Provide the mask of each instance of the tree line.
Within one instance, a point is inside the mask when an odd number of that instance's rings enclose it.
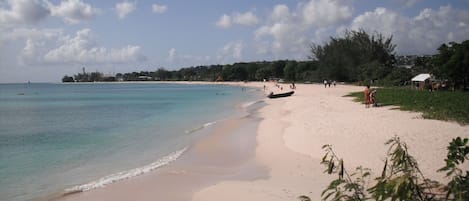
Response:
[[[392,41],[392,36],[387,37],[379,33],[370,34],[362,30],[356,31],[345,31],[343,36],[331,37],[329,41],[322,45],[312,43],[310,47],[309,60],[303,61],[288,60],[268,61],[244,62],[222,65],[207,65],[182,68],[178,70],[167,70],[161,67],[154,71],[146,71],[126,73],[118,73],[114,76],[106,76],[101,73],[79,73],[73,76],[64,76],[62,82],[124,81],[174,81],[178,80],[191,81],[261,81],[273,78],[299,82],[320,82],[325,79],[356,83],[372,83],[376,85],[396,86],[407,85],[412,77],[420,73],[431,73],[439,79],[444,80],[456,88],[467,89],[469,78],[469,40],[458,43],[453,42],[441,45],[438,49],[438,53],[434,55],[417,57],[409,68],[399,66],[399,58],[395,52],[396,45]]]
[[[178,70],[167,70],[164,68],[159,68],[155,71],[145,71],[125,73],[118,73],[113,76],[107,76],[98,72],[86,73],[81,73],[71,76],[64,76],[62,82],[86,82],[109,81],[261,81],[271,79],[283,79],[291,81],[310,81],[319,80],[320,77],[317,73],[317,61],[311,61],[277,60],[277,61],[242,62],[231,64],[188,67],[182,68]]]

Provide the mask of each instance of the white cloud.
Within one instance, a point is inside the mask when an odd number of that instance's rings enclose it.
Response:
[[[343,2],[336,0],[326,1],[328,0],[311,0],[305,3],[299,3],[294,11],[290,10],[288,6],[281,4],[274,6],[269,16],[269,20],[254,32],[258,54],[269,54],[277,58],[305,58],[311,41],[320,42],[329,36],[325,37],[325,33],[329,32],[339,26],[343,26],[352,19],[352,13],[354,9]]]
[[[268,53],[277,56],[284,54],[293,53],[304,53],[306,47],[308,47],[309,42],[307,36],[307,29],[296,24],[279,22],[273,24],[269,26],[264,26],[255,31],[255,35],[257,39],[261,41],[257,53]],[[271,39],[261,40],[264,37],[271,37]],[[268,47],[265,46],[268,44]]]
[[[413,6],[422,1],[423,0],[393,0],[407,8],[409,8]]]
[[[19,64],[35,63],[42,62],[40,54],[47,46],[47,44],[55,44],[57,40],[62,34],[62,29],[40,29],[18,28],[14,28],[16,29],[0,30],[1,34],[0,35],[0,54],[4,51],[6,52],[3,54],[10,54],[14,57],[16,57]],[[15,46],[21,44],[25,44],[24,48],[23,48],[18,52],[14,50],[8,49],[7,51],[6,47],[10,44],[15,44]],[[0,57],[3,56],[5,55],[0,55]]]
[[[430,9],[424,9],[416,17],[405,17],[393,11],[383,8],[378,8],[371,12],[367,12],[355,18],[349,28],[356,29],[362,28],[369,32],[377,31],[386,35],[393,35],[393,40],[397,47],[398,53],[408,54],[419,53],[423,54],[434,53],[439,45],[451,41],[459,41],[466,40],[469,33],[469,27],[460,25],[465,22],[469,22],[469,11],[455,9],[449,6],[444,6],[436,10]]]
[[[309,25],[314,25],[312,26],[320,27],[331,26],[339,24],[352,18],[353,9],[351,6],[341,5],[345,3],[338,0],[311,0],[302,7],[302,13],[304,21]]]
[[[37,63],[37,61],[42,61],[42,58],[40,58],[40,52],[43,50],[45,43],[44,41],[34,41],[30,38],[29,37],[26,41],[25,47],[22,50],[18,58],[18,62],[21,66],[22,65],[30,63]]]
[[[45,65],[56,64],[63,65],[86,64],[92,65],[115,64],[122,64],[146,61],[146,57],[142,54],[141,47],[133,45],[129,45],[119,48],[107,48],[99,45],[96,38],[90,29],[84,29],[79,31],[74,35],[66,35],[62,29],[42,29],[16,28],[4,33],[0,35],[0,57],[10,55],[9,64],[14,66],[16,57],[16,65]],[[22,48],[5,49],[14,46]]]
[[[48,16],[50,14],[49,10],[44,2],[40,0],[8,0],[7,3],[10,7],[10,9],[4,9],[0,8],[0,24],[15,24],[19,23],[24,24],[33,24],[37,23]]]
[[[125,2],[118,3],[115,5],[115,9],[118,16],[121,19],[125,18],[128,14],[132,13],[136,8],[135,4],[132,2],[127,2],[127,1]]]
[[[170,48],[168,52],[168,58],[167,56],[168,66],[178,67],[187,66],[208,65],[213,64],[214,62],[210,56],[204,56],[189,54],[181,54],[174,48]]]
[[[233,17],[233,22],[236,24],[242,25],[249,26],[255,25],[259,23],[259,19],[251,12],[247,12],[245,13],[235,13]]]
[[[169,51],[168,61],[169,60],[171,62],[173,62],[175,59],[177,53],[175,48],[171,48]]]
[[[166,12],[167,8],[167,6],[165,5],[153,4],[152,7],[152,11],[155,13],[162,13]]]
[[[385,8],[379,7],[373,11],[369,11],[362,14],[356,17],[353,21],[351,25],[351,29],[357,30],[361,28],[368,29],[373,29],[372,32],[377,31],[391,35],[395,34],[402,31],[401,27],[405,29],[410,21],[410,19],[399,15],[397,12],[390,11]]]
[[[222,15],[216,23],[217,26],[223,28],[227,28],[231,27],[232,22],[231,17],[225,14],[223,15]]]
[[[280,4],[275,6],[271,14],[271,20],[278,22],[281,21],[285,21],[290,19],[290,12],[288,6],[287,6],[283,4]]]
[[[226,44],[218,51],[218,55],[217,57],[219,61],[219,62],[226,63],[237,61],[238,61],[242,59],[243,50],[245,45],[244,44],[242,41],[238,41],[234,42],[230,42]]]
[[[49,5],[51,12],[52,16],[62,17],[65,22],[73,24],[76,24],[84,21],[93,19],[99,12],[99,10],[86,3],[85,3],[81,0],[64,0],[57,6],[55,6],[51,4]]]
[[[235,13],[231,15],[229,15],[225,14],[220,17],[216,23],[217,26],[223,28],[228,28],[232,26],[234,24],[246,26],[251,26],[256,25],[260,22],[259,21],[258,17],[251,12],[248,12],[244,13]]]
[[[98,46],[97,42],[90,29],[84,29],[79,31],[78,31],[74,37],[64,36],[58,40],[61,44],[60,46],[47,52],[43,57],[45,62],[52,63],[59,63],[63,64],[72,63],[88,64],[111,63],[126,63],[140,61],[145,58],[140,53],[141,48],[138,46],[129,46],[118,49],[110,49]]]
[[[0,37],[6,40],[13,41],[20,40],[24,40],[30,38],[34,40],[50,40],[56,38],[61,35],[62,35],[63,30],[61,29],[39,29],[21,28],[18,28],[10,30],[4,32]]]

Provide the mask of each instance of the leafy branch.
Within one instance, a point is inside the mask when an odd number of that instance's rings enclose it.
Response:
[[[466,170],[464,175],[463,170],[458,167],[466,160],[469,160],[469,148],[468,144],[469,138],[462,139],[458,137],[452,141],[447,148],[448,150],[447,158],[445,160],[446,164],[447,165],[437,171],[441,172],[445,171],[447,177],[451,177],[451,180],[444,189],[447,191],[445,198],[447,200],[453,200],[460,201],[469,200],[469,171]]]
[[[376,183],[371,188],[366,188],[368,179],[371,174],[369,168],[357,167],[353,173],[349,174],[344,166],[344,162],[333,150],[331,145],[324,145],[323,148],[326,152],[321,162],[326,168],[324,172],[328,174],[336,174],[338,178],[330,182],[327,188],[321,193],[322,200],[341,201],[352,201],[375,200],[380,201],[389,200],[393,201],[397,200],[402,201],[438,201],[442,200],[459,201],[465,201],[469,200],[469,171],[463,171],[460,166],[467,160],[469,160],[469,138],[462,139],[459,137],[452,140],[447,148],[448,150],[447,158],[445,160],[446,166],[438,170],[446,172],[447,177],[452,178],[447,185],[442,185],[425,177],[420,170],[417,162],[414,157],[409,154],[407,145],[396,136],[384,143],[389,146],[386,159],[380,176],[374,179]],[[311,201],[309,197],[303,195],[298,198],[303,201]]]
[[[360,167],[357,167],[355,171],[350,175],[344,167],[344,163],[342,159],[337,156],[333,150],[331,145],[324,145],[323,148],[326,152],[322,160],[321,164],[325,165],[326,169],[325,171],[329,174],[334,174],[334,173],[338,175],[338,179],[332,181],[326,189],[322,193],[321,195],[325,201],[330,198],[334,201],[346,200],[355,201],[359,201],[366,200],[365,179],[367,177],[370,175],[369,169]],[[332,197],[330,196],[335,195]]]

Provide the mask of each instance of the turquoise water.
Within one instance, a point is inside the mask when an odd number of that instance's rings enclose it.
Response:
[[[100,185],[107,181],[112,182],[120,178],[133,176],[158,167],[178,157],[191,142],[202,135],[204,128],[233,115],[241,115],[239,107],[244,103],[252,102],[261,97],[257,90],[243,90],[239,87],[215,85],[192,85],[149,83],[113,84],[94,84],[0,84],[0,200],[20,201],[43,196],[74,187],[92,188]],[[92,181],[91,186],[78,186]],[[106,176],[105,180],[95,181]]]

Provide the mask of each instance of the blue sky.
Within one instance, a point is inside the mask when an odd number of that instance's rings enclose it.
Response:
[[[147,70],[153,71],[161,67],[171,70],[191,66],[215,64],[230,64],[235,62],[284,59],[306,60],[310,43],[322,44],[331,36],[340,36],[344,30],[364,29],[369,32],[376,31],[393,37],[397,54],[432,54],[440,44],[452,41],[460,42],[469,39],[469,0],[453,0],[449,1],[433,0],[294,0],[287,1],[273,0],[254,1],[188,0],[139,0],[98,1],[84,0],[0,0],[0,82],[58,82],[64,74],[73,75],[80,71],[83,66],[89,71],[98,71],[106,73],[128,72]]]

